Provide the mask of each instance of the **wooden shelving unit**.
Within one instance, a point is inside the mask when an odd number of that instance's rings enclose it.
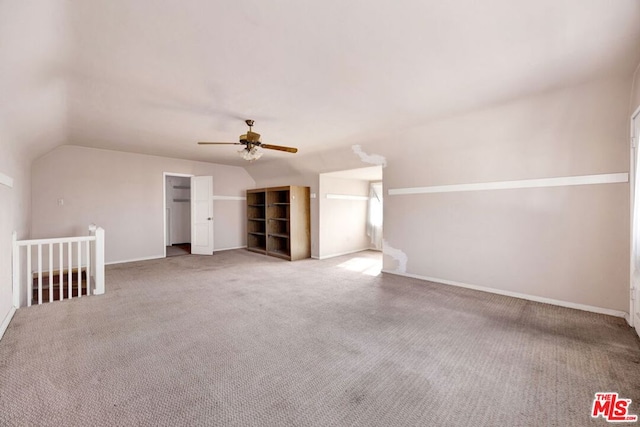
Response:
[[[247,245],[248,249],[258,252],[266,253],[266,194],[263,192],[253,192],[247,191],[247,239]]]
[[[310,194],[309,187],[287,186],[247,190],[247,246],[248,250],[291,260],[309,258],[311,254],[310,235]]]

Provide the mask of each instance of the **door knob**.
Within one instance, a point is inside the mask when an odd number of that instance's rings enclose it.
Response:
[[[206,219],[210,221],[214,218],[209,217]]]

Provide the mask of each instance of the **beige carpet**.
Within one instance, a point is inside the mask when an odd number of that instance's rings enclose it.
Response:
[[[120,425],[177,426],[181,425],[248,426],[573,426],[607,425],[602,419],[592,421],[590,413],[594,392],[613,391],[634,400],[630,412],[640,414],[640,341],[621,319],[388,275],[373,276],[380,254],[369,252],[329,260],[288,262],[236,249],[209,257],[186,256],[107,267],[107,294],[18,310],[0,345],[0,426],[45,425],[55,426]]]

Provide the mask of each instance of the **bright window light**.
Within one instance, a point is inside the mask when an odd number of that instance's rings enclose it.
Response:
[[[380,274],[382,266],[381,260],[360,257],[356,257],[349,260],[343,263],[338,265],[338,267],[351,271],[358,272],[367,275],[372,276],[376,276]]]

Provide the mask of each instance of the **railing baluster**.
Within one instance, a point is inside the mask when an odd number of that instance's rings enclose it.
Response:
[[[42,245],[38,243],[37,247],[38,277],[38,304],[42,304],[42,295],[43,297],[42,288],[43,283],[42,278]]]
[[[49,298],[49,302],[53,302],[53,244],[49,243],[48,247],[49,255],[49,292],[48,290]]]
[[[59,279],[59,300],[64,300],[64,265],[63,263],[64,243],[60,242],[59,245],[59,273],[58,271]]]
[[[91,241],[87,241],[86,244],[86,279],[87,291],[87,295],[91,295]]]
[[[104,263],[105,255],[104,251],[105,237],[105,230],[99,227],[95,231],[95,264],[96,266],[95,271],[96,287],[95,294],[100,295],[105,293],[105,268]]]
[[[82,297],[82,246],[80,241],[78,241],[77,244],[77,258],[78,262],[77,266],[78,270],[77,272],[78,288],[78,297]]]
[[[31,261],[32,256],[31,251],[31,245],[27,245],[27,274],[28,281],[27,288],[27,306],[32,306],[33,281],[33,274],[31,270]]]
[[[20,257],[21,248],[18,244],[17,237],[17,233],[15,230],[12,237],[13,243],[13,304],[15,308],[19,308],[21,303],[21,299],[20,290],[21,286],[20,279]]]
[[[71,299],[72,297],[72,242],[68,242],[68,255],[67,259],[68,263],[67,267],[68,271],[68,298]]]

